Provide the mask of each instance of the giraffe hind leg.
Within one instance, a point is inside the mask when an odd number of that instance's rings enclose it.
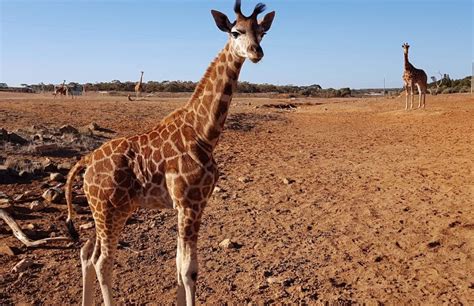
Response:
[[[418,109],[421,108],[422,104],[422,94],[423,96],[421,88],[419,84],[417,84],[418,94]]]
[[[94,267],[92,259],[92,253],[94,246],[90,238],[84,245],[81,249],[80,255],[81,259],[81,263],[83,280],[83,292],[82,305],[93,305],[94,301],[94,286],[95,276],[96,276]]]
[[[92,258],[93,263],[100,286],[104,303],[105,306],[114,305],[113,294],[113,267],[120,233],[124,226],[127,219],[130,215],[132,211],[122,205],[119,209],[112,208],[106,204],[109,210],[102,211],[104,215],[103,219],[99,218],[95,220],[97,236],[98,238]]]

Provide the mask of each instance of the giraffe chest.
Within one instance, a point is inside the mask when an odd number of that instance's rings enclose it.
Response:
[[[412,80],[413,76],[412,72],[410,71],[405,71],[403,75],[403,80],[406,82],[408,82]]]

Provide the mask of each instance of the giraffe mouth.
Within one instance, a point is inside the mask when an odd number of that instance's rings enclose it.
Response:
[[[260,62],[263,57],[250,57],[249,59],[254,63],[256,63]]]

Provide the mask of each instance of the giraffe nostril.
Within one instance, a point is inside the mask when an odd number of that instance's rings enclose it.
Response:
[[[258,45],[254,45],[250,47],[250,51],[253,53],[254,53],[255,56],[259,58],[263,57],[263,49]]]

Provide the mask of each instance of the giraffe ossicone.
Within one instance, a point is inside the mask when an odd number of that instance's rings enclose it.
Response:
[[[80,170],[85,168],[84,181],[84,190],[96,224],[95,244],[89,239],[81,249],[81,259],[83,279],[83,305],[91,305],[94,300],[94,274],[98,278],[105,306],[113,304],[112,283],[112,272],[119,235],[128,217],[138,208],[175,208],[178,213],[178,229],[176,262],[178,283],[177,296],[178,305],[194,305],[198,272],[197,249],[198,233],[204,209],[218,178],[218,170],[213,154],[223,128],[241,69],[246,57],[255,62],[262,60],[263,52],[260,43],[264,35],[271,27],[276,12],[269,13],[259,22],[257,17],[266,7],[259,3],[250,17],[242,15],[239,0],[235,4],[236,20],[231,23],[225,14],[212,10],[212,14],[218,28],[228,34],[228,40],[224,48],[211,63],[187,104],[167,116],[154,128],[148,132],[130,137],[119,138],[108,142],[84,157],[70,170],[66,185],[66,196],[68,207],[67,225],[72,237],[79,239],[72,222],[74,212],[72,205],[72,181]]]

